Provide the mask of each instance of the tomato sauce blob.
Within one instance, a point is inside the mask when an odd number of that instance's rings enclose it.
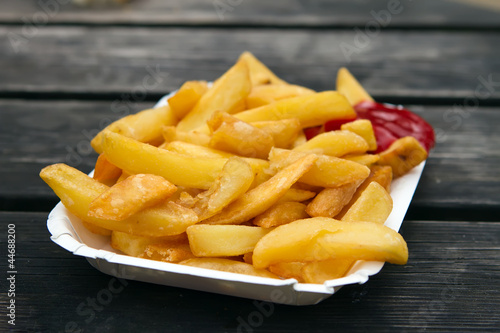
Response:
[[[369,101],[363,101],[354,106],[357,116],[356,118],[337,119],[328,121],[322,126],[310,128],[304,130],[307,140],[321,133],[340,129],[341,125],[359,119],[367,119],[371,121],[377,142],[377,150],[373,153],[378,153],[387,149],[397,139],[408,136],[412,136],[417,139],[428,152],[435,144],[435,135],[432,126],[422,118],[414,113],[400,106],[385,104]]]
[[[414,113],[400,106],[378,103],[370,101],[366,101],[356,104],[354,108],[357,114],[358,118],[370,120],[374,129],[378,147],[376,153],[380,152],[386,149],[397,139],[407,136],[411,136],[418,140],[427,151],[434,147],[435,143],[435,134],[431,125],[422,118]]]

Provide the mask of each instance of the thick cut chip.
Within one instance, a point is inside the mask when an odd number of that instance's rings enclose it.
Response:
[[[282,262],[269,266],[269,271],[279,276],[279,277],[287,279],[292,278],[296,279],[299,282],[305,282],[303,277],[302,270],[307,263],[297,262]]]
[[[377,143],[373,127],[370,121],[366,119],[361,119],[350,122],[341,125],[341,130],[349,131],[357,134],[363,138],[368,144],[368,151],[375,151],[377,148]]]
[[[371,182],[375,181],[385,188],[387,192],[390,192],[390,187],[392,180],[392,171],[391,167],[387,166],[379,166],[375,165],[370,168],[370,174],[357,189],[348,204],[347,203],[339,214],[334,217],[337,219],[341,219],[346,213],[350,208],[358,199]]]
[[[354,203],[345,213],[341,218],[342,221],[368,221],[382,224],[386,221],[392,210],[393,204],[392,198],[382,185],[375,181],[372,181],[360,195],[358,199]]]
[[[251,90],[251,84],[248,67],[244,61],[238,61],[238,62],[213,84],[213,85],[200,99],[193,109],[177,125],[178,130],[187,132],[195,129],[201,126],[205,125],[205,123],[212,115],[217,110],[229,113],[241,112],[244,108],[244,101]]]
[[[180,141],[194,144],[202,146],[208,146],[210,140],[210,136],[204,133],[196,132],[194,131],[190,132],[186,132],[180,131],[174,126],[163,126],[162,131],[163,137],[166,143],[174,141]]]
[[[231,225],[215,225],[199,224],[191,226],[187,229],[187,233],[191,250],[197,257],[225,257],[242,255],[253,251],[256,243],[266,234],[271,230],[253,226]]]
[[[99,226],[86,222],[82,220],[82,223],[85,228],[91,232],[95,234],[106,236],[110,236],[112,232],[111,230],[99,227]]]
[[[294,148],[305,143],[307,141],[307,137],[305,135],[304,131],[301,131],[298,136],[294,141],[291,147]]]
[[[151,244],[164,243],[179,242],[183,242],[187,244],[187,235],[184,233],[178,235],[170,236],[158,237],[154,237],[140,236],[117,231],[113,231],[111,237],[111,246],[115,249],[119,250],[124,253],[132,256],[137,257],[143,254],[146,248]]]
[[[150,174],[138,174],[129,177],[123,181],[114,185],[91,202],[88,214],[94,217],[118,221],[123,220],[148,207],[151,207],[165,200],[177,190],[176,186],[166,180],[162,177]]]
[[[267,228],[275,227],[281,225],[289,223],[296,220],[303,219],[310,216],[306,213],[306,205],[299,202],[289,201],[291,202],[286,202],[278,203],[274,205],[263,213],[255,217],[253,224],[260,227]]]
[[[181,154],[188,156],[196,157],[211,158],[228,158],[234,156],[234,154],[216,149],[211,148],[190,143],[181,141],[171,141],[162,148],[164,149]]]
[[[361,155],[350,155],[344,156],[341,158],[345,159],[364,165],[369,167],[378,162],[380,158],[379,155],[373,154],[363,154]]]
[[[287,202],[291,201],[300,202],[308,200],[312,198],[316,195],[316,192],[308,190],[295,188],[291,188],[279,199],[278,203]]]
[[[194,254],[191,252],[190,247],[187,241],[185,242],[159,243],[151,244],[147,246],[144,252],[140,257],[142,258],[165,262],[177,263],[188,259],[195,258]]]
[[[195,224],[199,220],[194,211],[171,202],[148,208],[123,221],[118,221],[106,220],[89,216],[88,213],[90,203],[109,188],[105,185],[95,180],[83,173],[75,169],[64,164],[54,164],[43,169],[40,174],[41,178],[50,186],[66,208],[74,215],[82,220],[108,230],[115,230],[132,234],[144,236],[153,236],[157,237],[161,236],[176,235],[185,232],[188,226]]]
[[[323,217],[317,217],[296,221],[276,228],[263,237],[254,248],[253,257],[253,265],[257,268],[264,268],[280,262],[302,262],[319,261],[336,258],[373,261],[385,261],[397,264],[406,264],[408,257],[408,251],[406,243],[399,233],[383,225],[371,222],[345,222]]]
[[[305,283],[323,284],[326,281],[343,277],[347,273],[354,262],[353,260],[341,258],[342,259],[332,259],[321,261],[311,262],[304,265],[301,272]]]
[[[215,181],[208,191],[200,193],[197,197],[197,201],[193,208],[198,213],[200,221],[208,218],[219,212],[225,207],[245,193],[250,187],[254,180],[254,173],[250,165],[242,159],[237,157],[230,157],[224,166],[219,177]]]
[[[359,182],[346,184],[335,188],[326,188],[316,195],[316,196],[307,206],[306,212],[312,217],[328,217],[333,218],[340,212],[345,205],[349,203],[359,184]]]
[[[147,246],[158,239],[158,237],[149,237],[139,236],[117,231],[113,231],[111,235],[111,246],[115,249],[120,251],[128,255],[136,257],[143,254]]]
[[[186,81],[181,87],[174,95],[168,99],[168,103],[173,113],[176,115],[177,119],[181,119],[187,114],[188,114],[208,89],[206,81]]]
[[[243,260],[244,262],[252,265],[252,257],[253,253],[251,252],[247,253],[243,255]]]
[[[387,165],[392,167],[393,174],[394,178],[400,177],[422,162],[427,158],[427,152],[419,142],[414,137],[408,136],[397,140],[386,150],[380,153],[380,159],[378,163],[380,165]]]
[[[235,155],[227,152],[216,149],[211,148],[180,141],[174,141],[165,145],[163,149],[164,149],[181,154],[192,157],[209,158],[225,158],[236,157]],[[242,159],[248,163],[252,168],[256,174],[263,173],[265,169],[269,168],[269,163],[267,160],[252,158],[247,158],[243,157]]]
[[[168,105],[166,105],[161,107],[144,110],[138,113],[127,116],[116,121],[109,125],[92,139],[91,144],[95,151],[99,154],[103,152],[102,144],[104,133],[109,132],[117,133],[140,142],[149,143],[155,145],[159,145],[162,141],[162,127],[176,125],[178,121]]]
[[[227,160],[226,158],[207,158],[191,157],[148,145],[115,133],[108,132],[103,135],[103,149],[109,161],[119,167],[132,174],[145,173],[159,175],[176,185],[205,189],[208,189],[219,174]]]
[[[337,75],[337,79],[336,83],[337,91],[342,94],[346,96],[350,103],[350,104],[354,106],[359,103],[365,101],[374,101],[373,99],[366,91],[351,73],[345,68],[340,68]]]
[[[316,193],[316,194],[320,192],[324,187],[311,185],[300,182],[298,182],[292,186],[294,187],[292,188],[299,190],[310,191]]]
[[[148,259],[166,262],[170,262],[174,263],[189,259],[194,257],[190,249],[186,233],[173,236],[157,237],[147,237],[134,235],[116,231],[113,231],[111,238],[111,246],[116,249],[128,255]]]
[[[390,192],[391,185],[393,177],[392,172],[392,168],[388,166],[383,166],[375,165],[370,168],[371,172],[369,177],[364,181],[366,182],[365,187],[368,186],[371,181],[375,181],[377,182],[385,188],[387,192]]]
[[[368,149],[368,143],[360,136],[350,131],[342,131],[332,131],[323,133],[316,136],[305,143],[294,148],[293,151],[312,152],[331,156],[340,157],[349,154],[360,154],[365,153]]]
[[[297,180],[312,167],[318,156],[310,155],[306,155],[280,171],[268,180],[242,195],[236,200],[225,208],[218,214],[202,222],[210,224],[240,224],[247,221],[256,216],[264,212],[280,199]]]
[[[301,128],[300,121],[296,118],[292,118],[288,119],[285,119],[273,121],[263,121],[250,123],[254,126],[264,131],[272,136],[274,140],[274,146],[278,148],[287,148],[291,147],[301,132]]]
[[[331,156],[323,155],[317,155],[317,160],[311,169],[301,177],[299,181],[310,185],[324,187],[336,187],[351,183],[359,182],[367,178],[370,172],[370,169],[358,163]],[[279,170],[289,165],[297,160],[307,155],[315,155],[304,152],[299,152],[277,148],[273,148],[270,153],[269,157],[271,170]]]
[[[94,171],[93,178],[104,184],[109,186],[115,183],[122,174],[122,170],[111,163],[107,159],[104,154],[100,154],[97,159]]]
[[[257,108],[241,112],[234,116],[246,122],[252,122],[296,118],[300,121],[302,128],[311,127],[321,125],[329,120],[335,119],[354,118],[356,114],[352,107],[343,95],[335,91],[325,91],[305,96],[301,96],[282,100]]]
[[[228,259],[216,258],[192,258],[179,263],[183,265],[226,272],[248,275],[270,278],[279,279],[279,277],[272,273],[266,270],[262,269],[258,269],[251,265],[243,262]]]
[[[187,192],[186,191],[182,191],[171,200],[173,200],[180,205],[189,208],[193,208],[197,201],[197,199]]]
[[[117,180],[116,183],[118,183],[126,179],[130,176],[133,175],[127,172],[122,170],[122,172],[120,176]]]
[[[269,152],[274,145],[273,137],[268,133],[250,124],[233,117],[231,115],[220,112],[216,112],[210,121],[208,121],[208,126],[212,132],[212,136],[209,145],[210,147],[247,157],[264,159],[268,157]]]
[[[316,91],[303,87],[294,85],[272,84],[267,84],[253,87],[251,93],[247,96],[246,101],[246,105],[247,109],[251,109],[272,103],[279,100],[295,97],[314,94]]]
[[[239,61],[244,61],[247,65],[249,70],[250,78],[253,87],[254,86],[272,84],[279,84],[286,85],[287,83],[278,77],[266,66],[260,61],[250,52],[246,51],[240,55]]]

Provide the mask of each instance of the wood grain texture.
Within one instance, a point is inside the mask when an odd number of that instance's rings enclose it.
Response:
[[[105,102],[0,100],[0,108],[2,112],[0,154],[0,206],[5,210],[49,211],[57,201],[49,187],[39,179],[38,172],[46,165],[61,162],[69,164],[87,173],[93,168],[96,156],[89,147],[89,139],[108,120],[117,118],[119,114],[112,112],[126,103],[122,101]],[[438,134],[438,144],[431,154],[409,211],[409,218],[435,219],[439,217],[445,220],[455,219],[476,221],[493,220],[498,216],[500,204],[500,168],[500,153],[497,147],[500,137],[493,124],[500,123],[500,109],[493,107],[482,107],[475,110],[466,118],[464,113],[448,107],[436,106],[408,106],[431,123]],[[153,102],[131,104],[130,113],[153,106]]]
[[[0,227],[5,230],[8,223],[16,223],[17,250],[16,305],[18,303],[15,332],[76,332],[78,328],[88,332],[116,331],[119,327],[120,332],[227,332],[250,331],[241,323],[246,322],[252,330],[260,332],[320,332],[337,330],[353,332],[378,331],[390,332],[419,331],[471,331],[496,332],[500,323],[500,315],[497,309],[500,299],[500,265],[498,261],[498,245],[500,241],[500,222],[485,223],[420,221],[404,221],[402,232],[409,245],[410,261],[406,266],[386,265],[378,275],[374,276],[365,284],[344,287],[336,294],[317,305],[302,307],[285,306],[208,293],[125,280],[120,281],[97,271],[81,257],[75,256],[51,242],[45,225],[47,215],[43,213],[18,213],[0,212]],[[0,244],[3,254],[6,247],[6,240],[2,236]],[[6,321],[1,320],[0,330],[6,331],[8,327]],[[0,261],[0,268],[6,270],[6,261]],[[0,286],[4,291],[7,285],[2,278]],[[5,299],[1,298],[0,305],[5,306]],[[110,286],[118,292],[109,293]],[[88,302],[97,304],[93,308]]]
[[[244,1],[236,0],[203,1],[199,0],[182,0],[166,1],[162,0],[132,1],[124,6],[97,6],[83,7],[72,4],[67,0],[51,1],[27,1],[3,0],[0,4],[0,22],[24,24],[27,19],[33,18],[36,13],[46,13],[48,24],[114,24],[137,25],[180,25],[184,26],[199,25],[225,26],[230,25],[242,26],[249,25],[259,26],[299,27],[339,27],[362,26],[375,19],[372,12],[388,11],[389,0],[358,0],[354,1],[338,0],[275,0],[271,1],[261,0]],[[434,0],[425,0],[413,1],[403,0],[394,8],[387,28],[416,27],[420,28],[437,27],[484,28],[499,27],[500,8],[496,5],[482,6],[474,1]],[[38,14],[38,20],[42,20],[41,14]]]
[[[409,106],[409,108],[429,121],[436,131],[437,142],[436,147],[432,150],[413,200],[411,208],[408,214],[409,218],[441,219],[446,220],[455,219],[476,221],[487,220],[495,220],[500,202],[500,194],[498,190],[500,183],[500,151],[496,144],[500,141],[500,137],[494,125],[500,122],[500,115],[497,108],[471,108],[459,104],[448,107],[433,107]],[[476,209],[470,211],[471,206]]]
[[[319,90],[333,89],[337,70],[342,66],[348,67],[372,95],[379,96],[426,98],[456,98],[475,97],[477,87],[490,80],[489,91],[481,90],[482,101],[500,98],[500,62],[497,56],[500,46],[500,33],[396,31],[385,31],[364,40],[353,29],[334,31],[320,30],[238,29],[132,28],[100,27],[37,27],[30,36],[20,27],[2,26],[0,30],[0,37],[5,45],[0,50],[0,96],[32,96],[41,97],[45,94],[53,98],[79,93],[81,98],[111,94],[113,98],[123,93],[142,95],[144,91],[159,94],[176,89],[185,81],[191,79],[214,80],[232,65],[243,51],[250,50],[280,76],[287,81]],[[347,44],[356,49],[349,54],[342,50]]]
[[[0,171],[0,178],[5,181],[0,188],[0,210],[11,210],[46,211],[58,201],[51,190],[39,177],[40,170],[45,166],[56,163],[66,163],[87,173],[92,170],[97,157],[90,145],[90,139],[111,121],[121,117],[153,106],[155,103],[133,102],[123,99],[108,102],[52,101],[0,100],[0,107],[2,120],[0,124],[1,130],[0,150],[1,154]]]

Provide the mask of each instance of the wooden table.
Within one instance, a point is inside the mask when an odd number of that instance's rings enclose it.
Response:
[[[0,4],[0,136],[0,205],[2,269],[0,331],[39,332],[212,332],[395,331],[497,331],[500,327],[500,166],[500,136],[497,126],[500,122],[500,6],[494,0],[420,1],[353,1],[228,1],[184,1],[138,0],[122,7],[82,8],[61,0],[33,1],[3,0]],[[285,80],[319,90],[333,89],[336,70],[346,65],[377,100],[404,104],[429,121],[435,127],[439,143],[431,154],[401,231],[408,243],[411,258],[406,266],[387,265],[365,284],[345,287],[319,305],[300,307],[257,303],[251,300],[113,278],[95,270],[81,257],[74,256],[50,241],[46,225],[47,214],[59,200],[37,175],[42,167],[62,161],[89,173],[97,156],[90,150],[89,138],[108,121],[152,106],[157,99],[189,79],[214,80],[245,50],[251,51]],[[16,326],[7,324],[6,308],[11,297],[7,295],[10,285],[6,255],[9,225],[15,225],[16,245],[15,278]],[[109,300],[102,296],[111,286],[115,292]]]

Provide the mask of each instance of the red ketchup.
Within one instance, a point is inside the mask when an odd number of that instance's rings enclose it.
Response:
[[[408,110],[402,107],[388,104],[383,104],[370,101],[363,101],[354,106],[358,119],[367,119],[371,121],[377,141],[377,149],[375,153],[381,152],[387,149],[397,139],[407,136],[412,136],[418,140],[428,152],[435,144],[435,135],[432,126],[419,116]],[[307,140],[324,131],[328,131],[339,130],[342,124],[355,120],[356,118],[338,119],[328,121],[324,124],[324,128],[318,127],[310,128],[305,131]]]

